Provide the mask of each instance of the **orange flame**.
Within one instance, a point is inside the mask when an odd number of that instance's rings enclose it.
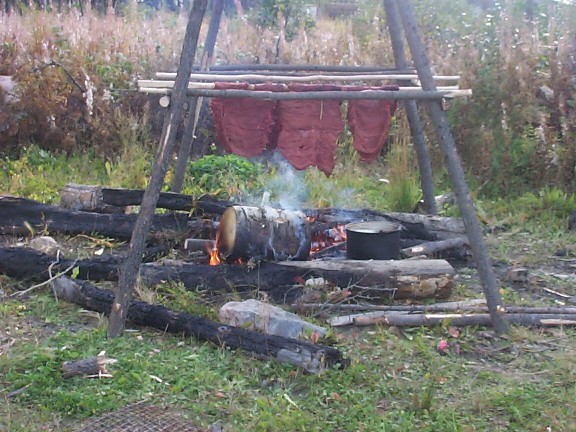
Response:
[[[212,266],[221,264],[221,261],[219,257],[219,253],[217,248],[215,246],[214,248],[210,250],[209,255],[210,255],[210,259],[209,264]]]

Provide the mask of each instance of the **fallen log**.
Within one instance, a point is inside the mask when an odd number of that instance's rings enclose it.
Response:
[[[208,341],[218,346],[234,349],[241,349],[254,353],[264,359],[272,359],[299,367],[310,373],[317,373],[332,367],[344,367],[350,362],[345,359],[340,351],[334,348],[274,335],[268,335],[240,328],[224,325],[198,316],[172,310],[162,305],[153,305],[139,301],[131,301],[129,306],[127,319],[135,325],[151,327],[164,331],[192,336],[200,340]],[[114,301],[114,292],[100,289],[86,282],[64,278],[58,278],[54,282],[56,292],[61,299],[88,309],[109,315]]]
[[[0,248],[0,273],[19,280],[34,281],[43,281],[49,279],[48,268],[57,261],[56,258],[30,248],[9,246]],[[114,281],[118,279],[118,267],[125,258],[125,254],[114,253],[88,259],[75,260],[61,257],[53,267],[53,273],[57,273],[71,266],[76,267],[78,271],[77,278],[84,280],[105,281]],[[168,251],[170,245],[164,244],[147,248],[143,258],[144,262],[157,259],[158,255],[162,255]]]
[[[466,233],[463,220],[461,218],[447,217],[414,213],[389,212],[384,214],[391,218],[407,224],[413,223],[416,224],[421,224],[430,230],[435,231],[443,231],[458,234],[464,234]]]
[[[128,206],[140,205],[144,194],[144,190],[139,190],[115,188],[106,188],[95,185],[88,185],[68,184],[60,191],[61,207],[69,209],[94,212],[108,212],[110,207],[119,208],[124,208]],[[209,195],[204,195],[198,199],[191,195],[169,192],[161,192],[157,204],[157,208],[185,211],[192,211],[196,214],[208,214],[221,215],[226,208],[235,205],[231,202],[217,199]]]
[[[383,316],[376,317],[372,316],[362,317],[357,317],[353,319],[353,324],[357,326],[377,325],[385,325],[401,327],[434,326],[448,323],[454,326],[490,326],[492,323],[490,314],[408,314],[400,312],[393,312]],[[572,314],[526,314],[519,313],[515,314],[506,314],[509,323],[529,327],[542,326],[568,326],[576,325],[576,315]]]
[[[23,198],[4,196],[0,196],[0,235],[33,235],[31,231],[47,231],[51,233],[78,234],[86,234],[97,233],[103,236],[124,239],[130,238],[138,214],[105,214],[64,209]],[[194,220],[190,221],[187,214],[155,214],[152,223],[150,236],[162,239],[179,238],[191,235],[191,230],[194,226]]]
[[[411,213],[387,212],[383,212],[367,209],[349,209],[327,208],[325,209],[308,209],[304,210],[307,216],[316,220],[316,221],[325,223],[332,222],[346,223],[358,221],[384,220],[399,223],[405,228],[404,238],[418,238],[424,240],[433,241],[448,237],[456,235],[461,236],[465,234],[465,229],[462,219],[449,217]]]

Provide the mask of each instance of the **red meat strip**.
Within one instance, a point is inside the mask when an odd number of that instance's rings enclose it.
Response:
[[[270,147],[271,135],[273,131],[274,119],[273,112],[277,101],[243,98],[211,98],[210,105],[214,120],[216,134],[219,144],[223,146],[227,152],[236,154],[243,157],[252,157],[260,155],[265,149]],[[214,89],[249,89],[249,83],[221,83],[217,82]],[[285,86],[272,84],[266,85],[256,85],[256,90],[281,91]]]
[[[341,101],[333,100],[304,100],[286,101],[282,100],[278,102],[276,110],[279,129],[277,147],[290,163],[297,169],[302,170],[310,166],[316,166],[328,176],[332,173],[335,165],[334,157],[338,138],[344,127],[341,111]],[[288,87],[290,91],[331,91],[340,90],[340,86],[305,84],[290,84]]]
[[[387,138],[390,121],[395,112],[397,105],[396,101],[390,100],[360,100],[349,100],[347,120],[353,136],[353,144],[363,161],[373,161],[379,156],[385,144]],[[352,87],[343,89],[350,90],[399,90],[398,86],[385,86],[381,87]]]

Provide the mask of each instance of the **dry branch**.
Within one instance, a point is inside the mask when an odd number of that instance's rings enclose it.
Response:
[[[254,81],[297,82],[322,81],[342,81],[391,80],[414,80],[418,79],[418,75],[414,74],[372,74],[338,75],[332,74],[328,75],[324,74],[306,75],[274,75],[252,74],[228,74],[202,73],[194,74],[190,75],[190,81],[201,81],[205,80],[218,81]],[[440,81],[459,81],[460,75],[435,75],[434,79]],[[177,74],[169,72],[157,72],[156,77],[160,80],[173,80]],[[149,82],[144,79],[139,82]],[[171,81],[172,86],[175,83]]]
[[[468,89],[456,90],[443,90],[425,91],[420,89],[392,91],[380,90],[350,91],[326,91],[292,92],[255,91],[247,90],[230,90],[194,89],[188,88],[186,94],[190,96],[215,97],[226,98],[242,98],[276,100],[365,100],[371,99],[380,100],[441,100],[445,98],[464,97],[472,96],[472,91]],[[160,88],[140,87],[139,91],[144,93],[166,95],[172,95],[172,89],[166,88]]]
[[[432,326],[444,324],[448,323],[455,326],[473,326],[478,325],[491,327],[492,323],[490,314],[410,314],[402,312],[392,312],[384,315],[376,316],[372,314],[362,316],[354,317],[351,323],[357,326],[377,325],[375,324],[403,327]],[[555,313],[547,314],[525,313],[505,314],[509,323],[524,326],[553,326],[576,325],[576,314]]]

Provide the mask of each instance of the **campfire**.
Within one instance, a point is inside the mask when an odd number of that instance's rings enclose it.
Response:
[[[337,256],[339,252],[346,250],[346,245],[347,235],[344,224],[338,223],[336,226],[318,231],[317,231],[312,234],[311,247],[311,258],[315,259],[324,256],[330,255]]]

